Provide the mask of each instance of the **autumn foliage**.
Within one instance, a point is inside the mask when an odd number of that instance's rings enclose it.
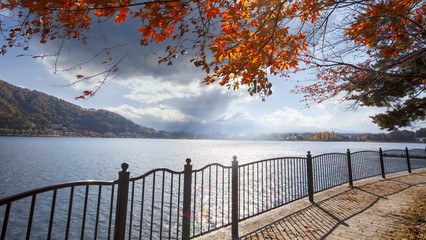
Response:
[[[305,98],[317,102],[321,102],[342,92],[348,93],[347,98],[351,99],[360,92],[368,92],[383,76],[394,81],[408,81],[417,83],[417,93],[424,91],[426,82],[424,66],[426,29],[425,25],[426,5],[420,0],[372,0],[360,1],[342,0],[295,0],[291,1],[277,0],[160,0],[48,0],[42,1],[25,0],[19,1],[9,0],[1,2],[1,13],[7,12],[8,19],[1,22],[0,29],[7,43],[1,47],[1,53],[5,55],[9,47],[21,47],[26,51],[30,38],[38,37],[42,44],[55,39],[87,42],[84,33],[89,31],[94,22],[112,19],[116,25],[135,18],[141,25],[135,30],[140,32],[140,45],[167,43],[165,55],[159,57],[158,63],[171,65],[176,58],[189,52],[193,55],[190,62],[206,71],[205,84],[216,83],[235,90],[246,85],[250,94],[257,94],[261,97],[269,96],[272,92],[271,75],[289,79],[291,73],[299,71],[317,71],[316,82],[309,84],[305,83],[296,88],[295,92],[304,94]],[[408,73],[400,70],[420,58],[424,64]],[[109,64],[110,70],[105,73],[106,77],[117,70],[118,64]],[[96,91],[85,91],[81,98],[93,95]],[[83,80],[88,77],[77,75],[77,79]],[[110,58],[109,62],[119,61]]]
[[[182,0],[159,1],[99,0],[55,1],[10,1],[1,7],[13,12],[21,24],[21,28],[9,28],[8,45],[2,46],[2,54],[6,53],[7,47],[25,46],[29,38],[38,34],[42,43],[55,38],[85,40],[84,32],[89,30],[95,18],[105,19],[114,18],[117,25],[131,18],[138,18],[141,23],[140,29],[134,29],[141,33],[140,45],[147,45],[151,43],[159,43],[171,38],[174,44],[167,47],[167,54],[159,59],[159,63],[171,64],[175,57],[190,50],[195,50],[194,58],[190,60],[196,66],[206,70],[207,76],[203,82],[210,84],[216,81],[229,88],[238,89],[240,85],[248,85],[253,93],[270,94],[271,86],[268,80],[268,74],[286,76],[299,65],[299,59],[307,48],[305,32],[291,31],[290,26],[293,22],[298,25],[308,22],[312,23],[316,21],[322,11],[333,5],[335,1],[321,1],[303,0],[290,3],[285,1],[240,1]],[[185,44],[189,39],[192,44]]]

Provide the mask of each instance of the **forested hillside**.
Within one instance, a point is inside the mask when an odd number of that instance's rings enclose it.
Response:
[[[149,137],[158,134],[155,130],[138,125],[131,121],[115,113],[104,110],[84,109],[76,105],[57,98],[34,90],[30,90],[14,86],[4,81],[0,80],[0,134],[7,135],[18,135],[22,134],[33,135],[43,135],[53,133],[56,135],[88,135],[131,135],[141,137]]]

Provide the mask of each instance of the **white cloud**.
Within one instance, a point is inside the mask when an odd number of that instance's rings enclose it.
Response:
[[[289,107],[284,107],[268,115],[264,115],[260,117],[259,121],[267,125],[270,125],[276,128],[280,128],[285,129],[295,127],[319,127],[319,122],[325,122],[329,121],[332,117],[331,115],[326,113],[319,116],[309,116],[305,115],[300,111],[293,109]]]
[[[142,79],[132,79],[126,82],[123,82],[120,84],[125,85],[129,88],[131,92],[123,97],[143,103],[153,104],[165,101],[170,99],[181,98],[198,97],[202,94],[202,90],[199,83],[199,80],[194,80],[186,85],[178,84],[174,84],[172,81],[168,82],[162,81],[152,76],[148,76],[146,77],[142,77]]]
[[[187,115],[176,109],[169,107],[171,106],[159,105],[155,107],[141,108],[136,108],[126,104],[124,104],[117,107],[108,107],[104,109],[115,112],[123,116],[133,119],[142,119],[146,121],[152,121],[175,122],[186,122],[192,120],[192,117]]]
[[[347,105],[329,101],[329,102],[321,104],[305,110],[298,110],[288,107],[283,107],[275,111],[270,114],[266,114],[260,117],[258,121],[275,129],[280,131],[309,130],[309,129],[316,130],[314,129],[349,131],[365,131],[378,132],[379,128],[371,122],[370,116],[371,116],[382,111],[379,109],[375,109],[361,108],[355,111],[345,111]]]

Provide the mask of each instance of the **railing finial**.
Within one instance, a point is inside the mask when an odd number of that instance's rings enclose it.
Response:
[[[191,159],[189,158],[188,159],[187,157],[186,162],[188,165],[191,163]]]
[[[122,170],[125,172],[126,172],[129,167],[129,164],[127,162],[123,162],[121,165]]]

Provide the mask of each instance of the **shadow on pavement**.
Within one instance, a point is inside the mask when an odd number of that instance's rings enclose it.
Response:
[[[410,181],[411,177],[416,174],[420,177],[426,176],[426,174],[413,173],[407,177],[407,175],[385,179],[379,179],[373,182],[355,187],[344,192],[315,203],[308,207],[278,220],[253,232],[239,238],[242,239],[323,239],[330,235],[338,226],[350,227],[345,221],[355,216],[364,212],[375,204],[381,199],[385,199],[389,196],[400,192],[417,185],[423,184],[425,182],[417,183]]]

